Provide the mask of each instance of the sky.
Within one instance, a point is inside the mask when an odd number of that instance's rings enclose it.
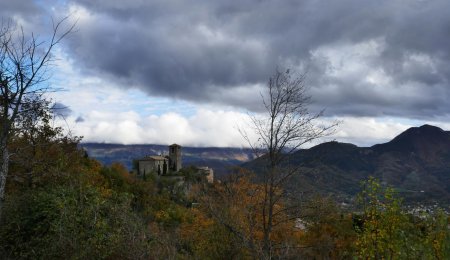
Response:
[[[261,93],[276,69],[287,68],[296,73],[306,75],[305,84],[311,97],[309,108],[312,113],[326,109],[319,123],[341,122],[334,134],[320,141],[333,140],[367,146],[387,141],[409,127],[432,124],[450,131],[450,0],[386,0],[372,1],[350,0],[333,1],[323,0],[246,0],[236,1],[126,0],[0,0],[0,17],[22,27],[28,36],[32,32],[45,42],[51,32],[51,21],[68,17],[64,25],[76,24],[75,30],[58,45],[53,54],[55,59],[48,84],[64,90],[49,94],[52,100],[65,109],[57,123],[65,126],[72,134],[84,137],[83,141],[128,144],[149,143],[164,144],[177,143],[188,146],[247,146],[238,129],[246,129],[251,132],[248,115],[262,113]]]

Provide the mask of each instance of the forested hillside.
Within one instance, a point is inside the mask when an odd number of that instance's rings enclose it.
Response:
[[[285,188],[294,193],[304,190],[310,190],[326,196],[332,196],[343,202],[349,203],[354,200],[355,196],[360,190],[360,182],[371,176],[378,178],[383,184],[394,187],[397,193],[405,199],[407,204],[417,204],[424,203],[430,205],[437,203],[446,208],[450,205],[450,133],[434,126],[424,125],[420,127],[413,127],[400,134],[389,142],[368,147],[358,147],[352,144],[333,142],[324,143],[311,148],[298,151],[289,156],[289,165],[298,168],[298,172],[291,181],[286,184]],[[256,173],[261,170],[264,164],[264,158],[243,164],[245,168],[254,169]]]
[[[360,190],[360,182],[373,175],[386,185],[393,186],[405,200],[406,204],[417,204],[422,203],[431,204],[438,203],[443,207],[450,204],[450,133],[434,126],[424,125],[424,126],[412,128],[400,134],[389,142],[368,147],[361,147],[351,144],[335,142],[327,142],[308,149],[302,149],[291,155],[290,163],[299,167],[299,174],[295,175],[285,188],[293,192],[307,190],[327,196],[332,196],[343,202],[351,202]],[[237,166],[254,169],[256,173],[260,170],[258,166],[260,160],[256,159],[251,149],[231,148],[205,148],[183,147],[182,154],[183,165],[208,166],[214,169],[216,178],[223,179]],[[87,143],[81,143],[80,147],[86,150],[89,156],[94,158],[106,165],[110,165],[114,162],[121,162],[131,171],[133,160],[146,156],[167,153],[167,146],[159,145],[130,145]]]
[[[129,173],[124,166],[116,163],[106,168],[77,149],[75,140],[45,140],[38,154],[26,157],[31,162],[38,162],[31,169],[14,163],[0,226],[0,256],[5,259],[40,258],[147,259],[166,259],[170,258],[189,259],[219,259],[225,256],[247,259],[263,257],[262,240],[263,218],[259,209],[263,194],[263,186],[253,182],[250,173],[243,171],[236,172],[222,183],[207,184],[201,178],[192,178],[190,171],[182,172],[189,177],[189,193],[179,189],[176,183],[139,179]],[[430,213],[422,212],[418,215],[407,213],[392,190],[384,188],[372,178],[366,184],[358,201],[358,213],[341,207],[329,198],[317,197],[302,201],[300,218],[291,219],[293,212],[278,213],[275,218],[277,224],[273,231],[273,243],[283,245],[273,251],[274,256],[282,258],[342,258],[393,253],[399,258],[449,258],[450,235],[448,228],[448,216],[440,211]],[[380,232],[383,236],[373,239],[372,232]],[[277,207],[284,203],[293,203],[280,200]],[[45,168],[41,163],[44,158],[40,156],[45,156]],[[28,173],[33,172],[32,178]]]

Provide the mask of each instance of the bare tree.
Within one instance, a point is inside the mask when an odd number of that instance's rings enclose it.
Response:
[[[10,152],[8,148],[9,141],[13,133],[16,122],[20,114],[27,112],[26,102],[36,102],[43,99],[43,95],[52,89],[45,84],[48,74],[48,69],[53,60],[52,52],[57,44],[73,30],[75,24],[63,29],[64,25],[68,18],[67,17],[53,24],[52,33],[48,41],[40,41],[32,34],[27,38],[22,28],[13,27],[11,22],[3,23],[0,29],[0,151],[1,155],[0,166],[0,218],[2,211],[2,204],[4,200],[5,192],[5,187],[8,175],[10,156]]]
[[[271,235],[274,228],[282,222],[288,220],[277,217],[284,214],[292,208],[288,206],[281,208],[274,206],[287,196],[282,188],[292,175],[299,173],[299,167],[292,166],[289,162],[292,154],[305,144],[331,134],[336,126],[337,122],[327,125],[318,124],[318,119],[323,115],[323,111],[311,114],[308,110],[310,99],[306,92],[307,89],[304,84],[305,75],[295,76],[288,70],[281,72],[277,70],[269,80],[265,93],[261,94],[265,112],[264,116],[256,115],[251,116],[252,127],[258,138],[257,143],[252,142],[245,131],[241,131],[242,134],[260,158],[260,162],[264,164],[263,170],[259,175],[262,179],[262,183],[264,191],[264,196],[261,207],[263,236],[263,251],[266,259],[271,259],[275,250],[279,250],[281,245],[272,244]],[[290,216],[294,218],[298,216]]]

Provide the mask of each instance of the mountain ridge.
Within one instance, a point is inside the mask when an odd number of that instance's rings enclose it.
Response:
[[[425,125],[418,127],[412,127],[401,133],[390,141],[382,144],[377,144],[370,147],[359,147],[352,144],[333,141],[320,144],[309,149],[300,150],[293,154],[289,160],[292,166],[299,167],[299,173],[284,187],[292,193],[310,189],[316,190],[323,195],[331,195],[344,201],[353,198],[360,189],[360,181],[372,176],[381,180],[383,184],[393,186],[407,202],[425,202],[429,203],[440,202],[446,204],[450,203],[450,133],[432,125]],[[245,163],[244,167],[251,169],[258,169],[258,160]]]
[[[291,163],[301,165],[301,174],[294,176],[286,187],[292,192],[296,192],[300,190],[315,190],[326,195],[332,195],[343,200],[351,199],[360,189],[360,182],[369,176],[373,176],[380,179],[383,184],[393,186],[406,200],[431,202],[438,201],[450,204],[450,132],[431,125],[423,125],[419,127],[412,127],[401,133],[388,142],[367,147],[360,147],[353,144],[334,141],[322,143],[308,149],[301,149],[292,154]],[[208,166],[213,168],[218,178],[225,177],[233,166],[242,166],[254,170],[258,160],[249,148],[183,147],[183,165]],[[130,145],[89,143],[83,143],[79,145],[87,151],[88,155],[106,164],[110,164],[115,161],[122,163],[131,169],[132,160],[151,154],[160,154],[168,151],[167,146],[163,145],[141,144]]]

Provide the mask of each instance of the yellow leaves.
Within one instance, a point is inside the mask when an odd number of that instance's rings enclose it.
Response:
[[[216,223],[210,218],[206,217],[206,215],[196,209],[190,209],[189,214],[193,217],[192,221],[185,222],[181,224],[180,233],[181,237],[187,240],[192,239],[197,240],[198,238],[200,233],[208,229],[213,225]]]
[[[93,172],[99,173],[103,166],[102,165],[99,161],[92,159],[90,159],[88,163],[88,168]]]
[[[220,228],[224,233],[239,241],[241,247],[244,247],[255,255],[262,251],[265,235],[269,223],[268,212],[269,201],[267,195],[267,191],[264,185],[256,183],[246,174],[232,175],[229,180],[222,183],[216,183],[205,190],[198,196],[199,208],[207,217],[214,220],[214,223],[207,222],[210,226],[206,225],[198,228],[203,228],[207,230]],[[272,205],[272,209],[271,229],[269,233],[270,244],[285,247],[286,245],[298,242],[300,236],[299,232],[295,229],[294,219],[290,220],[291,218],[286,214],[285,207],[282,200],[278,198]],[[278,196],[282,192],[278,188],[272,195]]]
[[[100,195],[104,198],[110,198],[112,196],[113,190],[108,188],[103,187],[99,187],[100,193]]]
[[[364,213],[363,217],[364,221],[362,232],[360,233],[356,242],[356,246],[359,256],[363,258],[369,257],[370,258],[374,257],[381,258],[403,257],[406,253],[408,246],[405,237],[405,232],[408,228],[408,217],[401,209],[400,204],[400,200],[394,196],[394,190],[391,188],[382,188],[378,181],[371,177],[364,184],[364,190],[361,194],[359,200],[363,207]]]
[[[164,222],[168,221],[170,216],[168,212],[164,210],[160,210],[156,212],[155,216],[155,220],[158,222]]]

